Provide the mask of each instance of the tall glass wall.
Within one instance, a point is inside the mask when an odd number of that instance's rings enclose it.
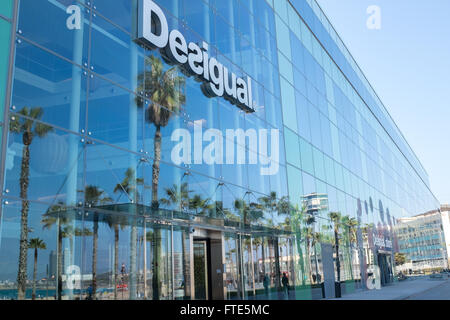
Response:
[[[246,114],[226,99],[205,97],[197,80],[186,75],[183,69],[169,64],[161,53],[136,40],[139,1],[81,0],[22,0],[18,3],[14,68],[6,124],[3,189],[0,228],[0,298],[41,299],[313,299],[337,296],[367,287],[367,279],[382,278],[382,284],[395,280],[395,220],[438,207],[436,200],[392,137],[343,73],[297,10],[286,0],[155,0],[165,14],[170,29],[179,29],[188,42],[209,43],[209,54],[237,75],[251,78],[255,112]],[[277,174],[261,175],[262,164],[233,165],[224,163],[177,165],[171,159],[176,144],[171,135],[177,128],[193,134],[215,128],[224,135],[228,129],[279,129],[280,139]],[[234,140],[225,142],[237,150],[244,148],[247,158],[265,155]]]

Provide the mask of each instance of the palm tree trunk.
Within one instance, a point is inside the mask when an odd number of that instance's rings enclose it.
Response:
[[[19,258],[18,273],[17,277],[18,291],[18,299],[21,300],[25,299],[26,295],[27,262],[28,238],[28,222],[29,202],[27,201],[27,197],[29,182],[29,170],[30,152],[28,143],[24,143],[22,155],[21,169],[20,184],[20,195],[22,200],[21,219],[21,231],[20,235]],[[25,139],[25,133],[24,135],[24,141]]]
[[[114,248],[114,299],[117,300],[117,292],[118,266],[118,254],[119,234],[119,227],[117,223],[114,226],[114,237],[115,241]]]
[[[295,232],[297,249],[299,257],[299,261],[302,279],[302,284],[304,287],[305,283],[304,268],[303,251],[301,247],[301,233],[295,226]]]
[[[316,280],[318,284],[319,282],[319,275],[318,260],[317,256],[316,241],[313,241],[313,245],[312,243],[314,250],[314,257],[316,258],[314,258],[316,273]]]
[[[311,260],[310,257],[310,238],[307,234],[306,239],[306,254],[308,261],[307,268],[308,266],[309,272],[309,277],[312,284],[314,282],[312,276]]]
[[[158,193],[159,178],[160,170],[161,148],[162,139],[161,128],[160,126],[156,126],[156,131],[154,137],[154,160],[152,170],[152,206],[155,210],[159,208]]]
[[[182,261],[183,265],[182,266],[183,270],[184,286],[184,299],[187,299],[188,296],[190,296],[190,285],[188,269],[188,264],[186,250],[186,238],[185,240],[186,235],[186,231],[182,230]]]
[[[281,276],[280,264],[280,260],[278,242],[278,238],[273,238],[272,241],[273,248],[274,252],[275,260],[275,270],[276,288],[277,292],[280,292],[281,290],[281,280],[280,276]]]
[[[263,236],[261,238],[262,259],[263,263],[262,264],[262,272],[265,277],[266,272],[265,263],[266,263],[265,258],[265,247],[264,242],[265,240]]]
[[[161,148],[162,139],[161,130],[161,126],[156,126],[156,130],[154,138],[154,161],[152,169],[152,209],[156,210],[159,208],[158,193],[159,178],[160,170]],[[161,269],[161,231],[159,226],[155,225],[154,231],[154,235],[153,266],[152,285],[153,293],[153,299],[158,301],[160,297],[161,287],[160,278]]]
[[[34,256],[34,260],[33,277],[33,283],[32,296],[32,300],[35,300],[36,296],[36,284],[37,270],[37,266],[38,250],[39,249],[35,248]]]
[[[336,257],[336,262],[337,276],[337,280],[339,284],[340,282],[340,264],[339,249],[339,245],[338,230],[335,229],[335,239]]]
[[[92,255],[93,253],[92,262],[92,298],[95,299],[96,297],[97,281],[96,277],[97,265],[97,257],[98,237],[98,218],[97,214],[94,214],[93,238],[93,250]]]

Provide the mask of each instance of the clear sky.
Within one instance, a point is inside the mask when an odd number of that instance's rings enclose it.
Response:
[[[320,5],[393,118],[428,173],[432,191],[441,203],[450,203],[450,0],[316,0]],[[381,30],[372,30],[366,27],[366,22],[370,16],[367,12],[367,8],[372,5],[377,5],[381,10]]]

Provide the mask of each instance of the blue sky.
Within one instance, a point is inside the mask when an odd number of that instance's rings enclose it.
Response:
[[[432,191],[441,203],[450,203],[450,58],[450,0],[433,0],[429,1],[411,0],[316,0],[327,16],[368,79],[428,173]],[[365,24],[369,16],[366,11],[370,5],[378,5],[381,10],[381,30],[369,30]]]

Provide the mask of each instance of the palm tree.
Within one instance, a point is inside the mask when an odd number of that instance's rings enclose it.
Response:
[[[179,188],[176,184],[169,188],[165,188],[165,193],[167,198],[163,198],[160,200],[162,204],[169,206],[176,206],[181,212],[185,212],[188,208],[192,208],[192,202],[190,196],[191,191],[188,187],[188,183],[184,182]],[[183,227],[182,232],[182,252],[183,270],[184,284],[185,297],[189,296],[189,286],[187,285],[189,277],[187,265],[188,265],[186,250],[186,231]],[[150,235],[153,237],[153,233]]]
[[[259,201],[265,211],[266,209],[270,214],[270,216],[273,216],[273,213],[277,211],[277,208],[279,208],[278,201],[277,193],[273,191],[271,192],[270,192],[269,196],[259,197]],[[266,274],[265,265],[265,240],[263,236],[261,236],[261,240],[262,258],[263,262],[262,267],[262,271],[264,275]]]
[[[74,230],[71,224],[73,218],[67,212],[68,208],[64,203],[60,202],[56,204],[51,206],[50,206],[46,212],[42,217],[41,223],[43,224],[43,229],[50,229],[53,225],[57,224],[58,228],[57,251],[58,249],[57,258],[57,299],[60,300],[62,299],[62,243],[64,238],[69,238],[71,241],[71,251],[73,254],[72,240],[74,236],[89,236],[93,234],[87,229],[82,230],[77,228]]]
[[[335,242],[336,260],[337,278],[337,282],[339,285],[340,289],[341,274],[339,250],[339,231],[341,223],[341,214],[338,212],[329,212],[329,217],[334,224],[334,234]],[[340,292],[338,292],[336,297],[340,297]]]
[[[344,216],[343,218],[342,216],[342,224],[344,227],[344,233],[345,239],[348,244],[348,249],[349,247],[350,251],[347,256],[348,256],[347,260],[348,260],[349,267],[352,280],[354,279],[353,273],[352,260],[352,254],[354,246],[357,240],[356,228],[358,224],[358,223],[357,219],[348,216]]]
[[[176,206],[176,208],[182,212],[189,208],[191,202],[190,193],[192,192],[188,187],[188,183],[184,182],[179,187],[175,184],[169,188],[165,188],[165,193],[166,197],[161,199],[160,198],[160,203],[169,206]]]
[[[10,122],[9,130],[13,133],[22,135],[22,139],[23,145],[22,154],[21,169],[19,182],[20,188],[20,196],[22,200],[19,254],[18,272],[17,276],[18,292],[18,299],[21,300],[25,298],[26,289],[27,267],[28,227],[28,214],[29,210],[28,191],[29,184],[30,146],[35,136],[42,138],[54,129],[47,125],[34,121],[42,119],[43,113],[42,107],[31,108],[25,107],[18,112],[18,114],[25,117],[13,117]]]
[[[306,207],[304,204],[300,210],[297,206],[291,208],[292,213],[291,214],[291,228],[295,235],[296,239],[296,245],[299,257],[300,268],[302,275],[302,285],[305,286],[305,266],[303,258],[303,252],[301,242],[303,232],[302,227],[304,216],[305,211],[306,213]]]
[[[304,221],[306,225],[304,228],[304,232],[306,241],[306,255],[308,259],[309,272],[310,276],[311,283],[313,283],[312,270],[311,266],[310,249],[313,244],[314,234],[315,234],[313,225],[316,221],[315,217],[309,214],[305,216]],[[316,274],[317,276],[318,272],[317,262],[315,266],[316,268]]]
[[[137,190],[137,185],[142,185],[145,181],[141,178],[136,178],[135,175],[135,170],[132,168],[128,168],[125,173],[125,177],[124,178],[120,183],[116,184],[116,185],[113,191],[115,193],[119,192],[120,194],[119,199],[118,197],[117,202],[120,198],[122,194],[124,194],[128,197],[130,201],[135,202],[140,196],[138,191]]]
[[[229,210],[230,209],[224,208],[223,203],[222,201],[217,200],[207,206],[207,208],[209,212],[209,216],[211,217],[215,214],[216,219],[217,218],[221,218],[227,220],[233,220],[237,217]]]
[[[85,188],[84,193],[85,207],[91,207],[96,206],[107,203],[112,202],[112,198],[105,196],[105,192],[98,187],[93,185],[87,185]],[[98,240],[99,216],[96,212],[94,212],[93,221],[93,241],[92,264],[92,290],[93,294],[92,298],[95,299],[96,297],[97,281],[97,262]]]
[[[37,266],[38,254],[38,250],[45,250],[46,246],[45,242],[41,239],[37,238],[31,238],[28,244],[28,248],[30,249],[34,249],[34,258],[33,279],[32,300],[35,300],[36,296],[36,282]]]
[[[255,223],[259,220],[264,216],[263,207],[261,204],[254,202],[247,203],[244,199],[236,199],[234,202],[234,208],[238,213],[244,226],[251,223]]]
[[[172,67],[165,71],[161,59],[152,55],[145,62],[145,71],[138,76],[138,91],[144,92],[151,102],[146,110],[146,121],[154,125],[156,129],[154,137],[154,159],[152,169],[152,208],[157,211],[159,207],[158,194],[162,139],[161,128],[167,126],[172,116],[176,115],[180,112],[181,106],[185,104],[186,98],[182,91],[185,82],[184,78],[177,75],[177,67]],[[153,273],[153,279],[152,283],[154,300],[158,300],[161,292],[161,285],[160,281],[161,277],[160,263],[161,257],[161,232],[157,226],[154,233],[155,248],[153,252],[156,269]],[[143,103],[142,99],[137,99],[137,105],[142,107]]]
[[[207,213],[205,210],[208,209],[208,199],[203,199],[201,195],[200,194],[196,194],[190,199],[189,208],[192,210],[194,210],[196,215],[201,214],[203,215]],[[199,211],[200,209],[200,213]]]

